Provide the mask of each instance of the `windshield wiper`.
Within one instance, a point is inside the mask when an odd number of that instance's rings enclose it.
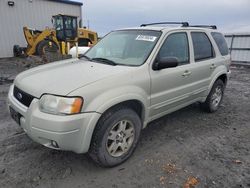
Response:
[[[117,63],[111,60],[104,58],[92,58],[91,60],[95,61],[99,61],[105,63],[105,64],[114,65],[112,66],[119,65]]]
[[[91,57],[90,59],[89,57],[85,55],[81,55],[77,58],[81,59],[82,58],[88,59],[87,60],[91,61]]]

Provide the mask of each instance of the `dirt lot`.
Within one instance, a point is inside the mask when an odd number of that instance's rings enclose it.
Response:
[[[211,114],[201,112],[198,104],[194,104],[188,107],[166,116],[152,123],[143,131],[141,140],[135,152],[131,158],[123,164],[117,167],[109,169],[101,168],[97,166],[85,155],[81,155],[70,152],[57,151],[49,149],[35,143],[27,137],[15,122],[9,117],[6,106],[6,99],[8,88],[16,74],[25,69],[29,68],[29,64],[25,63],[20,59],[15,59],[8,62],[5,60],[0,60],[0,187],[28,187],[111,187],[115,188],[119,187],[150,187],[171,187],[169,188],[183,187],[188,179],[198,187],[238,188],[245,187],[250,187],[250,69],[242,68],[232,68],[232,77],[227,86],[223,103],[218,112]]]

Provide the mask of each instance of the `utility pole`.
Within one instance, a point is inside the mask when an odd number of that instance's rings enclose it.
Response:
[[[87,27],[89,30],[89,20],[87,20]]]

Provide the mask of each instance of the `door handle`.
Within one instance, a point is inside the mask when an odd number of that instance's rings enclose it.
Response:
[[[189,76],[191,73],[191,71],[187,70],[183,72],[185,73],[182,74],[183,77]]]
[[[210,69],[215,69],[216,67],[215,63],[214,65],[213,63],[210,67]]]

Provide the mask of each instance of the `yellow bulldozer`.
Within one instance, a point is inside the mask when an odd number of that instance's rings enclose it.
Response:
[[[27,47],[19,47],[19,45],[14,45],[13,50],[14,56],[27,55],[27,56],[34,55],[42,56],[45,55],[46,51],[54,52],[59,53],[63,55],[68,54],[70,48],[76,45],[81,46],[87,46],[91,43],[93,45],[97,43],[98,39],[97,33],[88,29],[84,28],[78,28],[77,21],[77,17],[73,16],[59,14],[52,17],[53,28],[47,28],[42,31],[30,29],[27,27],[23,27],[24,36],[27,42]]]

